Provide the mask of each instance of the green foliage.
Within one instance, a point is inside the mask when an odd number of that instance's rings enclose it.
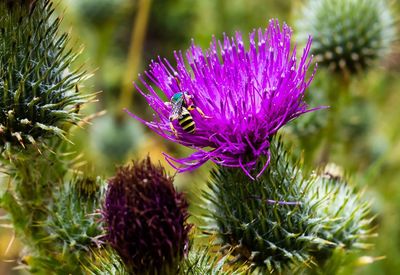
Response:
[[[115,251],[110,248],[103,248],[92,251],[92,259],[85,264],[84,267],[86,274],[93,275],[107,275],[111,274],[116,275],[127,275],[130,273],[126,269],[123,262]]]
[[[319,110],[321,111],[311,112],[301,117],[301,119],[295,120],[286,126],[286,130],[287,129],[297,137],[302,139],[309,140],[315,138],[322,129],[326,126],[327,122],[328,112],[324,110]],[[325,106],[327,103],[327,99],[324,93],[324,87],[321,87],[320,82],[316,79],[313,86],[309,88],[309,89],[306,95],[306,101],[310,107],[320,106]]]
[[[97,27],[101,27],[113,20],[118,13],[121,9],[121,7],[125,1],[123,0],[81,0],[76,2],[78,6],[77,9],[81,18],[87,23],[93,26]]]
[[[152,59],[158,55],[164,57],[170,56],[172,51],[180,49],[183,41],[188,41],[191,37],[189,34],[193,25],[193,20],[195,15],[195,11],[190,1],[184,0],[168,0],[166,1],[152,1],[152,5],[149,17],[150,23],[149,25],[145,45],[147,49],[146,54],[147,52],[146,60]]]
[[[54,10],[49,0],[39,0],[30,6],[14,4],[10,9],[5,8],[6,3],[0,2],[0,146],[4,147],[7,142],[18,147],[25,147],[25,144],[36,144],[39,139],[55,136],[65,139],[65,124],[77,123],[79,119],[78,112],[80,105],[87,102],[88,98],[82,95],[76,90],[79,81],[86,75],[79,70],[69,71],[69,67],[78,55],[72,51],[67,49],[68,38],[67,34],[59,34],[58,30],[60,23],[60,18],[53,19]]]
[[[140,139],[140,134],[143,134],[143,130],[135,124],[128,121],[116,118],[110,115],[107,115],[95,120],[91,129],[91,137],[95,151],[100,153],[113,163],[123,161],[129,152],[135,150],[143,139]]]
[[[228,245],[245,260],[250,262],[254,269],[262,272],[266,270],[270,272],[276,271],[280,272],[288,268],[292,270],[299,270],[313,265],[322,266],[329,258],[335,248],[340,247],[346,250],[363,247],[362,243],[365,238],[370,236],[368,213],[368,205],[359,203],[360,196],[347,186],[335,178],[329,179],[316,175],[306,178],[302,175],[299,163],[293,165],[289,158],[280,141],[275,141],[271,149],[271,160],[269,166],[262,176],[255,181],[250,180],[243,172],[236,169],[220,167],[213,170],[209,186],[212,192],[203,194],[207,203],[206,208],[211,210],[211,214],[204,216],[211,219],[215,223],[207,227],[208,231],[216,232],[219,237],[221,245]]]
[[[195,248],[190,251],[188,256],[184,263],[182,274],[189,275],[207,274],[214,275],[234,275],[243,274],[248,271],[248,267],[242,264],[233,264],[232,255],[228,253],[222,257],[217,253],[212,251],[212,249],[208,247],[202,248]]]
[[[394,20],[386,1],[364,0],[339,0],[335,1],[327,0],[308,0],[304,6],[297,25],[296,29],[301,39],[305,40],[308,34],[313,35],[313,42],[312,51],[315,55],[318,63],[336,72],[344,72],[355,73],[367,69],[373,61],[377,60],[383,56],[388,50],[395,37]]]
[[[17,236],[22,240],[27,247],[27,256],[23,259],[29,266],[29,270],[33,273],[45,270],[50,266],[60,266],[53,252],[52,245],[52,236],[49,236],[47,229],[41,225],[47,220],[47,206],[51,204],[51,198],[53,194],[51,186],[59,186],[61,182],[60,178],[66,171],[61,157],[56,157],[55,153],[45,152],[43,156],[36,151],[32,151],[30,155],[23,153],[12,155],[12,158],[4,158],[11,162],[5,165],[10,175],[9,183],[0,199],[1,205],[8,213],[9,220],[12,223]],[[32,159],[36,160],[32,164]]]

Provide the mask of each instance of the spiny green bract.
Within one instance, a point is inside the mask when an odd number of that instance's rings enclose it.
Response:
[[[48,210],[49,214],[49,218],[43,225],[50,236],[49,240],[54,244],[55,251],[59,251],[60,255],[58,255],[60,262],[65,264],[60,271],[66,272],[69,268],[73,267],[77,269],[71,274],[78,274],[82,273],[82,267],[77,263],[84,263],[88,261],[89,257],[88,253],[89,249],[99,246],[100,242],[99,238],[103,233],[102,229],[101,216],[99,212],[101,205],[101,201],[104,191],[104,186],[101,178],[77,177],[66,183],[58,191],[54,193],[54,201]]]
[[[249,269],[248,267],[242,264],[233,265],[229,265],[229,263],[232,259],[229,253],[223,256],[218,253],[212,251],[212,248],[208,247],[192,248],[186,260],[185,258],[183,269],[181,273],[183,275],[196,275],[200,274],[215,275],[234,275],[245,274]]]
[[[245,274],[248,269],[244,264],[228,266],[228,263],[230,259],[230,255],[221,256],[220,253],[212,252],[209,247],[200,247],[191,249],[187,258],[183,261],[182,266],[179,270],[174,272],[173,274],[180,275],[234,275]],[[110,248],[102,248],[91,251],[92,258],[84,267],[88,275],[107,275],[111,274],[116,275],[125,275],[132,274],[127,271],[124,264],[116,252]]]
[[[281,271],[286,267],[309,262],[308,248],[312,245],[327,246],[327,242],[317,237],[317,225],[322,222],[314,213],[317,205],[307,204],[302,204],[306,190],[310,188],[310,182],[303,180],[299,170],[287,163],[287,156],[278,153],[282,148],[271,148],[271,161],[267,169],[257,181],[251,181],[241,170],[220,167],[212,172],[212,176],[209,186],[211,193],[205,193],[205,198],[212,204],[207,208],[212,209],[211,218],[216,221],[215,227],[210,229],[217,232],[221,239],[223,245],[227,244],[234,248],[244,259],[250,262],[256,267],[262,267],[270,272]]]
[[[369,215],[370,211],[370,203],[366,202],[362,200],[362,193],[355,193],[352,189],[342,177],[337,177],[326,173],[323,175],[312,175],[310,179],[314,181],[307,195],[308,203],[319,205],[316,209],[316,215],[324,219],[324,222],[318,231],[318,236],[328,241],[333,243],[338,247],[347,250],[354,248],[367,248],[369,245],[365,243],[366,239],[371,238],[373,233],[371,226],[372,219]],[[333,250],[329,247],[320,247],[311,252],[318,264],[324,264],[332,254]]]
[[[274,140],[271,147],[271,161],[265,173],[255,181],[250,180],[238,169],[219,167],[213,171],[209,186],[211,192],[204,193],[207,209],[211,210],[210,214],[205,216],[211,222],[206,229],[217,234],[221,245],[230,247],[253,267],[256,272],[291,270],[301,270],[309,266],[322,265],[329,258],[333,250],[339,246],[348,249],[355,247],[357,243],[361,243],[363,238],[369,236],[368,206],[358,201],[360,195],[354,195],[352,190],[348,187],[317,176],[306,178],[301,174],[299,164],[292,165],[287,154],[283,149],[281,143]]]
[[[312,52],[316,57],[318,64],[327,67],[333,71],[338,72],[346,71],[352,73],[367,69],[373,61],[377,60],[383,56],[389,49],[391,43],[395,37],[394,20],[390,11],[385,1],[369,0],[308,0],[304,6],[296,28],[302,41],[307,41],[308,34],[313,36]]]
[[[45,233],[40,239],[36,237],[33,241],[34,246],[29,248],[28,260],[29,271],[33,273],[38,272],[41,274],[47,270],[51,269],[55,274],[84,274],[84,267],[90,259],[90,255],[89,251],[99,246],[100,242],[99,238],[102,234],[101,219],[98,209],[100,209],[101,199],[103,192],[101,179],[76,177],[56,188],[53,194],[53,199],[49,201],[47,206],[40,206],[47,217],[39,221],[35,220],[34,228],[39,232]],[[82,188],[89,185],[91,188]]]
[[[118,275],[127,275],[131,274],[126,269],[124,264],[118,255],[113,249],[109,248],[102,248],[91,251],[91,260],[87,262],[84,266],[85,274],[92,275],[111,275],[109,274]]]
[[[64,182],[54,176],[54,172],[47,175],[43,172],[43,177],[47,182],[42,182],[31,175],[31,181],[21,180],[20,184],[16,186],[17,192],[10,190],[0,196],[0,206],[7,210],[17,235],[26,245],[26,254],[23,259],[31,273],[47,274],[45,272],[50,269],[56,274],[84,274],[81,264],[85,264],[89,259],[89,250],[100,245],[99,238],[103,235],[100,213],[98,213],[103,195],[103,184],[100,179],[78,176]],[[51,166],[51,162],[47,162],[49,170],[56,169]],[[40,165],[47,161],[39,158]],[[53,176],[55,180],[49,180],[47,176]],[[49,156],[56,156],[52,152]]]
[[[57,34],[60,22],[59,18],[54,19],[54,10],[49,0],[37,0],[31,6],[14,4],[11,8],[7,8],[4,2],[0,2],[0,146],[9,143],[19,146],[29,144],[35,144],[38,139],[55,135],[64,138],[64,123],[76,123],[79,119],[78,112],[79,106],[88,100],[77,91],[78,82],[85,76],[84,72],[68,70],[77,55],[70,50],[66,50],[68,39],[67,34]]]

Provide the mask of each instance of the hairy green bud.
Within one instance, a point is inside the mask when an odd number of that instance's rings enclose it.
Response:
[[[329,166],[322,175],[312,175],[311,178],[314,182],[309,191],[307,196],[309,202],[318,204],[316,210],[316,215],[324,219],[324,223],[320,225],[318,232],[318,236],[330,242],[335,246],[346,251],[354,249],[364,249],[370,247],[365,241],[373,236],[373,232],[371,225],[373,218],[369,217],[370,211],[370,203],[362,200],[362,192],[357,194],[339,173],[331,172],[336,170]],[[328,262],[334,251],[331,246],[326,247],[319,247],[311,249],[311,253],[317,263],[321,266]]]
[[[308,0],[304,6],[296,28],[301,38],[306,42],[306,35],[312,35],[313,39],[312,52],[314,54],[319,65],[327,67],[331,70],[337,72],[344,72],[354,73],[368,69],[373,62],[379,59],[388,52],[391,43],[395,38],[394,20],[390,10],[385,1],[367,0]]]
[[[355,194],[351,188],[325,176],[312,176],[307,178],[302,175],[300,164],[293,165],[288,155],[280,142],[273,140],[271,148],[271,159],[268,167],[264,174],[254,181],[250,180],[243,172],[238,169],[219,167],[212,172],[209,187],[211,191],[204,193],[205,207],[212,212],[204,216],[211,221],[205,229],[216,234],[219,238],[219,244],[232,250],[255,269],[264,272],[271,272],[287,270],[303,269],[315,265],[320,266],[326,263],[337,247],[347,250],[362,246],[362,240],[370,235],[368,213],[369,206],[360,202],[360,195]]]
[[[80,70],[70,71],[69,67],[78,55],[67,49],[68,34],[59,34],[58,30],[60,22],[59,18],[53,19],[54,10],[49,0],[39,0],[27,5],[21,5],[15,4],[8,8],[4,2],[0,2],[0,147],[7,143],[23,147],[27,144],[36,144],[38,139],[54,136],[65,138],[65,124],[75,123],[79,121],[78,111],[81,104],[88,100],[78,92],[78,83],[85,75]]]

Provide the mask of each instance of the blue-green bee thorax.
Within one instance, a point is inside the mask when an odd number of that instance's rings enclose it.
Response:
[[[183,93],[181,92],[177,92],[179,93],[176,93],[172,96],[171,101],[173,103],[175,103],[182,99],[183,95]]]

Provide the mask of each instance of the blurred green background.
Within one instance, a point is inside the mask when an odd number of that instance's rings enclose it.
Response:
[[[287,22],[296,34],[295,22],[302,1],[274,0],[61,0],[56,8],[63,19],[63,28],[70,33],[72,47],[76,50],[84,49],[76,65],[84,64],[87,71],[94,75],[79,88],[84,92],[98,91],[98,101],[81,110],[88,116],[89,125],[74,130],[72,138],[77,148],[83,152],[84,168],[106,177],[112,176],[116,166],[149,154],[154,161],[159,161],[174,173],[164,160],[161,152],[168,152],[176,156],[187,154],[189,150],[166,141],[150,131],[121,111],[124,107],[141,116],[150,119],[152,114],[142,98],[131,83],[137,80],[137,74],[147,69],[150,61],[159,55],[173,61],[173,50],[185,50],[193,37],[197,44],[207,48],[213,34],[218,38],[225,32],[230,35],[239,30],[245,34],[258,27],[266,28],[269,18],[278,18],[280,22]],[[365,199],[373,201],[378,237],[374,239],[372,249],[361,254],[382,259],[368,265],[361,265],[355,268],[358,274],[400,274],[400,73],[400,45],[395,41],[391,54],[365,74],[358,75],[351,79],[348,90],[340,99],[333,99],[329,92],[335,84],[329,73],[320,68],[309,91],[310,106],[327,105],[332,108],[303,116],[283,128],[284,139],[297,155],[302,156],[308,169],[315,169],[321,161],[322,150],[328,141],[330,150],[329,161],[341,166],[356,187],[365,191]],[[18,274],[19,271],[10,271],[16,264],[20,247],[17,241],[11,242],[12,230],[4,228],[0,236],[0,274]],[[177,187],[186,192],[194,205],[196,200],[193,196],[207,179],[210,163],[193,172],[175,175]],[[335,111],[336,132],[329,140],[323,139],[328,114]],[[398,3],[392,1],[391,5],[395,18],[399,17]]]

